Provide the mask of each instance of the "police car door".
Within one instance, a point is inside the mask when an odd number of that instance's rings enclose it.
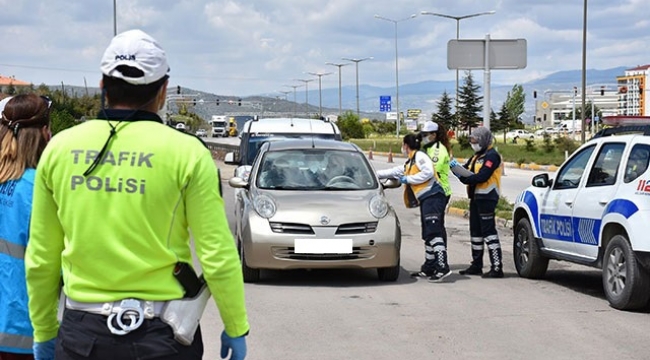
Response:
[[[541,201],[540,226],[540,234],[547,249],[564,254],[575,254],[576,250],[573,237],[572,217],[575,200],[582,182],[586,182],[585,170],[590,163],[596,145],[592,145],[581,149],[572,156],[559,170],[551,189]]]
[[[623,178],[621,168],[622,159],[626,144],[622,142],[604,142],[598,150],[594,162],[588,170],[588,174],[585,184],[580,188],[574,204],[572,224],[577,255],[594,261],[598,255],[599,236],[602,216],[609,203],[614,199],[618,187]]]

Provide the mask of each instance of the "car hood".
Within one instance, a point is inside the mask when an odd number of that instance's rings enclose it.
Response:
[[[275,201],[277,210],[275,215],[269,220],[273,222],[299,223],[319,226],[323,225],[323,217],[327,217],[329,221],[328,226],[350,223],[378,221],[369,211],[369,202],[372,197],[381,193],[377,188],[372,190],[350,191],[276,191],[260,190],[259,193],[272,197]]]

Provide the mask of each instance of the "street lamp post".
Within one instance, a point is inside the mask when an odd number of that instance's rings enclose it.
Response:
[[[454,16],[438,13],[426,11],[421,11],[421,15],[429,15],[447,18],[456,20],[456,40],[459,40],[459,24],[461,20],[469,18],[476,17],[484,15],[490,15],[495,14],[495,11],[490,11],[459,16]],[[458,108],[459,98],[458,94],[459,86],[459,71],[460,70],[456,69],[456,112],[458,112]]]
[[[303,85],[285,85],[283,86],[291,87],[293,88],[293,92],[294,112],[294,117],[296,117],[297,107],[296,92],[296,88],[301,86]]]
[[[400,113],[399,96],[398,63],[398,59],[397,24],[400,22],[406,21],[414,18],[418,15],[414,14],[406,18],[395,20],[384,17],[377,15],[373,15],[377,19],[383,20],[394,23],[395,47],[395,68],[396,90],[396,108],[397,112],[396,133],[397,137],[399,137],[400,127]]]
[[[118,35],[117,34],[117,21],[116,4],[116,0],[113,0],[113,20],[114,36]]]
[[[323,116],[322,115],[322,100],[321,85],[321,81],[322,77],[328,75],[332,73],[310,72],[308,73],[311,75],[313,75],[318,77],[319,87],[319,117]]]
[[[583,13],[583,28],[582,51],[582,83],[581,85],[582,89],[581,102],[582,106],[581,123],[582,130],[581,131],[581,141],[584,145],[585,141],[585,131],[586,127],[585,112],[585,105],[586,97],[585,99],[586,87],[586,53],[587,31],[587,0],[584,0]]]
[[[327,62],[326,65],[328,65],[337,66],[338,68],[339,94],[339,116],[341,115],[342,111],[342,96],[341,77],[341,67],[344,66],[349,65],[349,63],[337,63]]]
[[[356,71],[356,111],[359,118],[360,118],[359,97],[359,75],[358,68],[359,62],[361,62],[367,60],[373,59],[373,57],[369,57],[365,58],[360,58],[362,59],[354,58],[342,58],[342,60],[350,61],[355,63]]]
[[[294,80],[304,82],[305,86],[306,104],[306,112],[305,114],[307,118],[309,113],[308,92],[308,83],[315,80],[316,79],[296,79]]]
[[[284,100],[286,101],[287,99],[287,95],[292,91],[286,91],[280,90],[279,92],[284,95]]]

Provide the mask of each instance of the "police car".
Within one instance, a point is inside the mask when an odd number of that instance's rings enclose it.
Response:
[[[513,214],[514,234],[514,262],[519,275],[526,278],[541,278],[545,275],[550,259],[561,260],[596,267],[602,269],[602,281],[606,297],[612,307],[627,310],[642,308],[648,305],[650,296],[650,196],[650,117],[629,117],[617,116],[603,119],[604,124],[617,126],[602,130],[572,154],[557,171],[554,179],[550,179],[548,174],[541,174],[534,177],[531,185],[517,197]]]

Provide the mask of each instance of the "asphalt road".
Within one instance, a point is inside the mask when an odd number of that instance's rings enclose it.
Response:
[[[459,275],[457,271],[468,266],[470,258],[468,223],[464,218],[447,216],[447,230],[449,234],[449,262],[454,272],[444,284],[410,279],[407,273],[418,269],[424,257],[417,209],[406,209],[402,204],[400,189],[387,190],[387,196],[397,211],[403,230],[401,264],[403,269],[399,280],[394,283],[379,283],[374,271],[333,270],[311,271],[264,272],[261,283],[245,285],[251,333],[248,339],[248,359],[353,359],[358,360],[405,359],[648,359],[650,351],[650,343],[647,338],[650,311],[638,312],[622,312],[609,307],[603,292],[599,270],[561,262],[551,262],[546,278],[536,281],[519,278],[513,266],[511,229],[499,229],[504,253],[505,279],[485,279]],[[215,305],[211,301],[202,320],[205,359],[219,359],[219,336],[223,328]],[[231,228],[233,228],[233,189],[227,185],[227,179],[233,172],[232,167],[218,163],[224,177],[224,195]],[[383,163],[374,163],[378,169]]]

